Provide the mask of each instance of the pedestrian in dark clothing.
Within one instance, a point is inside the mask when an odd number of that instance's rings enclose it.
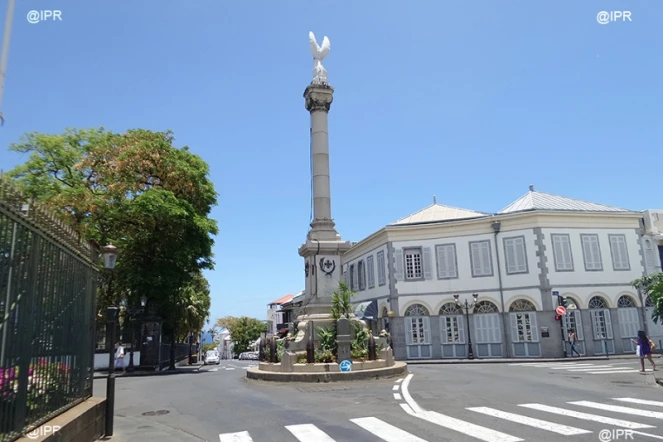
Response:
[[[645,372],[645,366],[644,359],[647,358],[652,365],[654,371],[656,371],[656,367],[652,357],[652,347],[654,347],[653,343],[645,333],[645,332],[641,330],[638,332],[638,336],[637,340],[631,340],[637,344],[637,354],[640,359],[642,368],[640,372]]]

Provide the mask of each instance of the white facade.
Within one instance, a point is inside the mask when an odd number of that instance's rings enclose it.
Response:
[[[563,321],[564,333],[574,327],[581,341],[581,351],[593,354],[635,352],[630,342],[645,321],[642,299],[631,283],[646,272],[641,227],[642,213],[531,191],[496,215],[488,215],[461,209],[446,210],[436,204],[408,217],[408,221],[392,224],[353,246],[343,257],[343,270],[346,282],[356,293],[354,303],[377,300],[379,316],[384,317],[390,310],[394,315],[392,336],[403,348],[394,350],[402,358],[466,357],[467,341],[472,338],[474,355],[480,357],[532,357],[561,356],[566,348],[561,339]],[[569,313],[560,321],[555,319],[556,298],[554,291],[567,298]],[[458,296],[461,303],[473,301],[475,293],[477,303],[470,311],[470,331],[463,310],[456,306],[454,295]],[[381,285],[378,280],[378,255],[386,258]],[[441,214],[443,219],[435,219],[434,213]]]

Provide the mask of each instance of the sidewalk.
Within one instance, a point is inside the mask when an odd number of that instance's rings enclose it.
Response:
[[[555,363],[583,361],[597,361],[620,360],[631,359],[637,362],[638,358],[634,355],[611,355],[610,357],[592,356],[587,356],[579,358],[517,358],[474,359],[447,359],[409,360],[405,361],[409,365],[421,365],[444,364],[502,364],[525,363]],[[663,355],[658,354],[653,356],[654,359],[660,359]]]
[[[147,421],[144,419],[115,415],[114,420],[114,433],[112,438],[107,439],[116,442],[134,442],[138,441],[143,442],[162,442],[167,441],[190,442],[198,442],[205,441],[205,439],[192,435],[186,432],[163,424],[155,421]]]
[[[132,372],[126,372],[123,370],[115,370],[115,378],[124,377],[157,376],[166,375],[189,374],[198,373],[203,366],[203,363],[199,363],[191,365],[187,365],[186,362],[184,364],[178,363],[175,370],[169,370],[165,369],[160,371],[142,371],[136,370]],[[95,371],[93,378],[96,379],[106,379],[108,376],[108,371]]]

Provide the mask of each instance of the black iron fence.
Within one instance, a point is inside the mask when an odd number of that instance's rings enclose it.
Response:
[[[162,343],[161,345],[160,354],[159,361],[160,359],[159,370],[169,366],[170,362],[170,351],[171,345]],[[175,346],[175,362],[179,362],[183,360],[188,358],[190,348],[189,344],[177,343]],[[196,351],[198,347],[193,346],[192,351]]]
[[[95,311],[98,252],[89,244],[82,242],[74,232],[41,207],[29,203],[10,183],[7,178],[0,175],[0,442],[12,441],[91,396],[95,339]]]

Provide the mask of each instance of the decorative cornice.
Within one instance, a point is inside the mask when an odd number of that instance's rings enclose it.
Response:
[[[333,94],[334,90],[331,86],[324,84],[310,84],[304,92],[305,104],[306,109],[310,112],[320,111],[329,112],[333,99]]]

